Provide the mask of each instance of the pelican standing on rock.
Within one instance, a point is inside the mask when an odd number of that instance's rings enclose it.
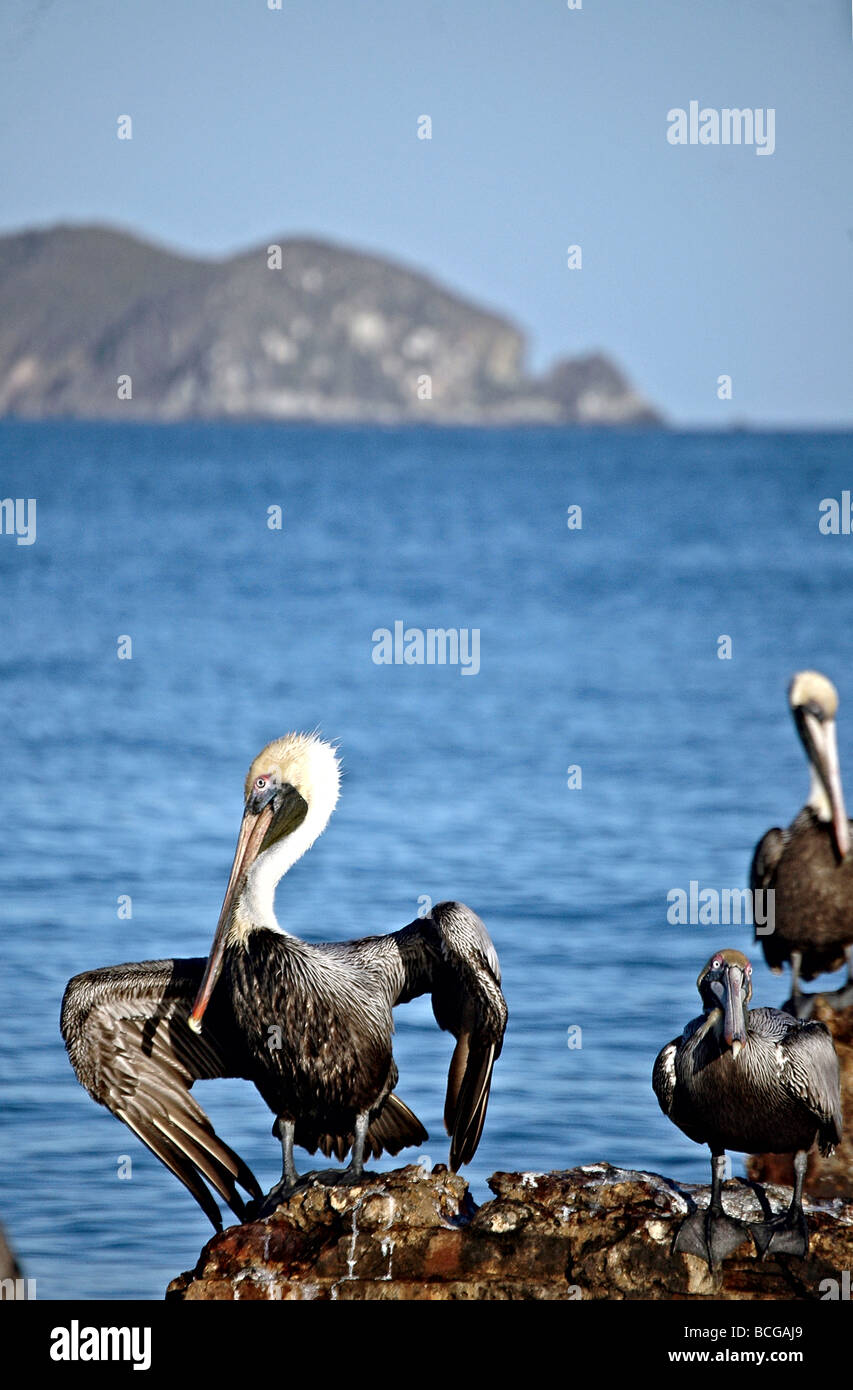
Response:
[[[704,1257],[712,1270],[751,1233],[763,1258],[769,1252],[806,1257],[809,1238],[801,1204],[808,1151],[816,1140],[822,1154],[830,1154],[842,1135],[839,1063],[830,1033],[822,1023],[797,1021],[790,1014],[771,1008],[750,1009],[752,965],[740,951],[727,949],[715,952],[696,980],[705,1011],[659,1053],[653,1068],[653,1087],[663,1112],[694,1142],[708,1144],[711,1150],[712,1186],[710,1205],[685,1219],[675,1238],[672,1249]],[[795,1187],[788,1212],[750,1227],[727,1216],[721,1203],[726,1151],[794,1153]]]
[[[814,997],[800,992],[800,978],[810,982],[818,973],[835,971],[847,962],[846,986],[825,997],[838,1009],[853,1004],[853,859],[850,855],[851,837],[843,796],[834,722],[839,699],[833,683],[816,671],[803,671],[794,676],[789,686],[789,704],[810,766],[811,782],[809,800],[788,829],[769,829],[755,849],[749,881],[753,892],[774,892],[774,931],[760,936],[766,962],[778,974],[787,960],[792,968],[791,1011],[801,1018],[810,1015]]]
[[[426,916],[389,935],[310,945],[282,929],[274,914],[276,884],[323,832],[339,796],[339,766],[333,747],[313,735],[291,734],[268,745],[253,763],[246,780],[244,813],[235,856],[209,958],[130,964],[87,972],[70,980],[62,1004],[62,1031],[74,1069],[91,1095],[129,1125],[190,1190],[218,1228],[222,1220],[205,1178],[242,1219],[246,1210],[235,1184],[260,1199],[260,1188],[247,1166],[217,1135],[189,1091],[195,1079],[236,1075],[252,1080],[274,1114],[283,1154],[283,1178],[258,1211],[266,1211],[297,1180],[293,1145],[351,1160],[344,1173],[321,1175],[326,1182],[358,1180],[367,1154],[393,1153],[427,1138],[423,1125],[393,1092],[398,1074],[392,1053],[393,1007],[430,992],[436,1021],[457,1037],[448,1076],[445,1114],[452,1170],[471,1161],[482,1133],[495,1061],[500,1054],[507,1016],[497,955],[482,921],[462,903],[441,902]]]

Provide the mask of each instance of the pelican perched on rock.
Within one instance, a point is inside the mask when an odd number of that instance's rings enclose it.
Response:
[[[789,959],[792,970],[791,1010],[801,1017],[809,1016],[814,997],[801,994],[799,979],[810,980],[820,973],[835,971],[847,961],[846,987],[826,997],[838,1008],[853,1004],[853,859],[850,855],[851,837],[843,796],[834,723],[839,699],[833,683],[816,671],[803,671],[794,676],[789,687],[789,704],[811,769],[810,799],[787,830],[774,827],[765,834],[755,849],[749,882],[753,891],[769,890],[774,893],[774,931],[760,936],[767,964],[778,973]]]
[[[244,812],[235,856],[209,958],[147,962],[93,970],[71,979],[63,999],[61,1028],[75,1072],[90,1094],[129,1126],[190,1190],[218,1228],[222,1220],[205,1178],[241,1219],[246,1211],[236,1185],[260,1200],[260,1187],[245,1163],[219,1139],[189,1090],[200,1077],[237,1076],[252,1080],[276,1117],[273,1129],[283,1144],[283,1176],[271,1199],[297,1182],[293,1145],[352,1160],[339,1180],[358,1179],[366,1157],[424,1142],[427,1131],[393,1091],[398,1075],[392,1053],[393,1007],[430,992],[436,1021],[457,1038],[448,1077],[445,1111],[453,1170],[471,1161],[481,1137],[495,1061],[500,1053],[507,1016],[497,955],[482,921],[461,903],[444,902],[397,932],[338,943],[308,944],[280,927],[273,910],[276,884],[322,833],[339,797],[339,766],[334,748],[313,735],[291,734],[268,745],[252,764],[246,780]]]
[[[751,1233],[760,1253],[789,1253],[803,1258],[808,1252],[808,1235],[801,1204],[808,1151],[817,1140],[821,1153],[828,1155],[840,1140],[842,1129],[839,1063],[829,1030],[821,1023],[796,1021],[790,1014],[771,1008],[750,1009],[752,966],[737,949],[716,951],[701,971],[696,984],[705,1008],[656,1058],[652,1085],[662,1110],[692,1141],[708,1144],[711,1150],[712,1188],[709,1207],[685,1219],[676,1236],[672,1249],[704,1257],[712,1270]],[[788,1212],[750,1228],[724,1214],[722,1195],[726,1151],[794,1153],[795,1187]]]

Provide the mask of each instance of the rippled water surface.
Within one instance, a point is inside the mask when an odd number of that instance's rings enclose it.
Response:
[[[420,897],[465,899],[485,918],[501,956],[511,1018],[482,1143],[469,1174],[479,1200],[494,1169],[559,1168],[600,1159],[704,1181],[708,1156],[661,1116],[649,1084],[654,1054],[697,1010],[696,973],[718,943],[751,948],[751,927],[671,927],[666,896],[672,887],[744,885],[753,844],[769,825],[790,820],[805,798],[807,772],[784,701],[787,678],[800,666],[823,667],[841,687],[841,765],[853,768],[853,537],[819,535],[819,502],[851,485],[849,435],[685,435],[523,431],[418,432],[8,424],[0,428],[3,496],[37,499],[37,543],[0,536],[3,851],[0,860],[1,1218],[40,1297],[161,1297],[169,1277],[192,1265],[211,1228],[188,1194],[135,1138],[76,1084],[57,1029],[64,982],[81,969],[126,960],[207,953],[231,861],[247,764],[269,738],[315,725],[339,742],[346,778],[330,829],[278,889],[279,919],[311,941],[394,930],[417,914]],[[399,1091],[430,1129],[426,1155],[443,1162],[442,1093],[452,1044],[422,1000],[398,1011]],[[220,1131],[268,1185],[280,1175],[270,1113],[247,1082],[203,1082],[196,1091]],[[375,664],[372,634],[394,626],[480,629],[480,669]],[[756,963],[756,996],[780,1004],[786,985]],[[582,530],[567,528],[568,505],[583,507]],[[132,660],[117,660],[117,640],[132,637]],[[119,920],[117,898],[131,896],[133,918]],[[582,768],[582,789],[567,788],[569,765]],[[717,659],[720,636],[731,637],[732,660]],[[282,507],[282,530],[267,527],[272,506]]]

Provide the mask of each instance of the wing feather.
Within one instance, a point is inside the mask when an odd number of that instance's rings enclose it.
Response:
[[[453,1171],[472,1160],[481,1138],[487,1108],[494,1065],[501,1051],[507,1020],[507,1008],[501,989],[500,966],[495,948],[481,919],[463,904],[448,902],[437,904],[427,918],[419,919],[386,939],[395,943],[402,969],[395,1005],[430,992],[436,1021],[457,1040],[449,1068],[445,1107],[445,1126],[451,1138],[450,1166]]]
[[[786,1057],[788,1084],[813,1113],[819,1122],[818,1141],[821,1152],[827,1155],[840,1142],[842,1135],[842,1121],[840,1065],[831,1034],[823,1023],[815,1021],[801,1024],[790,1030],[782,1045]]]
[[[206,1015],[204,1032],[197,1036],[186,1024],[205,966],[204,958],[146,962],[105,968],[78,975],[68,983],[62,1005],[61,1029],[74,1071],[91,1096],[125,1123],[189,1190],[217,1228],[221,1229],[221,1216],[206,1181],[242,1220],[246,1213],[237,1185],[255,1197],[262,1196],[259,1184],[245,1162],[217,1136],[207,1116],[189,1092],[195,1080],[226,1076],[245,1076],[248,1063],[236,1033],[213,999]]]
[[[776,870],[784,852],[788,838],[788,833],[778,827],[774,827],[765,834],[756,846],[750,868],[750,887],[753,891],[771,887]]]

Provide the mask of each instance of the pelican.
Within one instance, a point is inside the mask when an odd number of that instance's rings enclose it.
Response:
[[[774,931],[760,936],[766,961],[777,974],[788,959],[792,969],[791,1011],[801,1018],[810,1015],[814,996],[801,993],[799,979],[810,980],[820,973],[835,971],[847,961],[846,986],[826,996],[836,1008],[853,1004],[853,859],[850,855],[851,837],[843,796],[836,741],[835,717],[839,701],[834,684],[816,671],[802,671],[793,677],[788,691],[789,705],[810,766],[811,784],[807,803],[786,831],[776,827],[767,832],[756,847],[749,876],[752,891],[768,890],[774,893]]]
[[[709,1206],[687,1218],[676,1235],[672,1248],[706,1258],[712,1271],[751,1233],[763,1258],[769,1253],[788,1253],[804,1258],[808,1251],[808,1234],[801,1204],[808,1151],[816,1140],[823,1155],[831,1153],[842,1134],[839,1062],[830,1033],[823,1023],[798,1021],[789,1014],[772,1008],[748,1009],[752,993],[752,965],[740,951],[727,949],[716,952],[699,973],[697,985],[704,1007],[703,1014],[687,1024],[681,1036],[668,1043],[659,1054],[653,1068],[653,1087],[662,1111],[694,1142],[708,1144],[711,1151],[712,1187]],[[794,1153],[795,1182],[789,1211],[750,1228],[726,1215],[721,1201],[726,1149],[756,1153]]]
[[[326,1181],[357,1181],[367,1157],[421,1143],[428,1137],[419,1120],[393,1092],[398,1075],[391,1047],[393,1007],[429,992],[437,1022],[457,1038],[448,1076],[445,1110],[452,1170],[471,1161],[481,1137],[495,1061],[500,1054],[507,1016],[496,949],[479,917],[461,903],[444,902],[397,932],[345,942],[306,943],[280,926],[273,911],[276,884],[324,830],[339,797],[339,767],[335,749],[315,735],[290,734],[269,744],[254,761],[246,778],[244,811],[234,861],[209,957],[105,967],[76,976],[66,987],[60,1025],[74,1070],[88,1093],[130,1127],[191,1192],[218,1230],[222,1219],[211,1186],[242,1220],[248,1211],[237,1185],[257,1201],[252,1213],[268,1210],[297,1181],[293,1145],[351,1161],[343,1173],[319,1175]],[[235,1075],[252,1081],[276,1117],[273,1127],[282,1144],[283,1175],[266,1202],[249,1167],[217,1135],[189,1090],[197,1079]]]

